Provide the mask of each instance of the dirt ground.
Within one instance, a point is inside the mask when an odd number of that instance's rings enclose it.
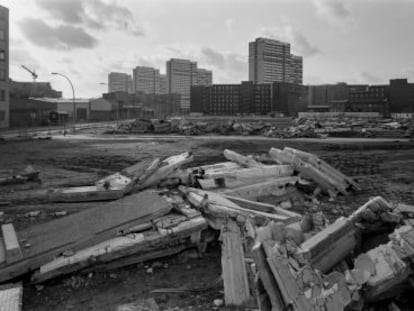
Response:
[[[119,170],[145,158],[154,157],[164,157],[188,151],[194,152],[194,161],[191,166],[223,161],[222,151],[226,148],[245,154],[258,154],[265,153],[272,147],[281,148],[288,146],[315,153],[344,173],[357,179],[363,187],[362,192],[346,197],[340,197],[334,202],[323,201],[317,209],[321,209],[332,219],[348,214],[374,196],[379,195],[392,202],[414,203],[414,142],[381,141],[323,140],[287,140],[246,137],[237,138],[203,137],[170,138],[106,137],[99,136],[88,139],[71,139],[71,138],[21,142],[0,142],[0,170],[19,170],[30,164],[41,170],[42,185],[28,184],[12,187],[1,187],[0,192],[6,192],[39,187],[59,186],[69,179],[75,180],[80,177],[91,180]],[[151,262],[110,271],[75,275],[53,280],[36,287],[25,281],[23,310],[116,310],[117,305],[153,297],[162,310],[213,310],[213,299],[223,298],[222,288],[218,286],[203,292],[187,292],[163,294],[150,294],[151,290],[168,287],[201,287],[214,282],[221,273],[219,245],[211,245],[205,258],[197,259],[191,250],[184,254]],[[53,219],[52,212],[65,210],[70,213],[103,203],[22,205],[13,206],[0,203],[0,211],[5,212],[0,222],[12,221],[18,229]],[[32,218],[25,216],[28,211],[42,211],[39,216]],[[294,206],[293,209],[305,213],[310,211],[300,206]],[[146,268],[155,266],[153,275],[146,273]]]

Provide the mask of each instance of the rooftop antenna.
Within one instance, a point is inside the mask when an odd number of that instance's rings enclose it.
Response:
[[[21,67],[32,75],[33,81],[34,82],[36,82],[36,80],[38,77],[38,76],[33,68],[33,70],[31,70],[27,67],[25,65],[21,65]]]

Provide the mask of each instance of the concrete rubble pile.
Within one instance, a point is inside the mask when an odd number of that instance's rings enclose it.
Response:
[[[266,121],[251,121],[229,120],[225,122],[200,121],[196,122],[184,119],[161,120],[155,119],[150,120],[138,119],[129,123],[121,123],[117,128],[106,131],[107,134],[142,134],[147,133],[162,134],[197,135],[215,134],[218,135],[240,135],[247,136],[251,135],[281,138],[313,138],[336,137],[414,137],[414,121],[409,119],[405,120],[379,119],[360,119],[348,117],[330,117],[332,118],[318,120],[299,118],[283,126],[277,126]]]
[[[48,189],[43,192],[20,191],[26,201],[78,203],[88,201],[103,202],[99,205],[45,223],[17,231],[11,221],[1,226],[0,261],[0,283],[30,274],[32,283],[41,283],[54,278],[79,272],[105,271],[176,254],[193,247],[202,257],[208,244],[220,238],[222,249],[222,274],[225,304],[239,306],[254,305],[262,310],[285,310],[289,307],[295,310],[362,310],[366,304],[392,297],[401,292],[401,286],[411,286],[409,281],[412,276],[411,263],[414,253],[414,207],[402,204],[394,206],[380,197],[373,198],[347,218],[341,217],[331,224],[321,212],[300,214],[291,210],[292,206],[314,198],[333,200],[338,196],[348,196],[362,188],[359,184],[314,155],[297,149],[286,147],[282,149],[271,148],[266,156],[245,156],[227,149],[223,152],[226,162],[190,167],[194,155],[188,152],[163,159],[148,159],[97,181],[94,185]],[[378,231],[389,236],[376,245],[368,248],[367,243]],[[272,204],[261,202],[263,197],[272,197]],[[0,201],[14,198],[17,203],[18,194],[13,197],[0,197]]]

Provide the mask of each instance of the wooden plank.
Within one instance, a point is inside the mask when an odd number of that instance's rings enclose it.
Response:
[[[6,262],[7,264],[15,262],[22,259],[23,255],[20,247],[16,232],[14,228],[13,224],[9,223],[10,224],[5,224],[1,226],[3,240],[5,248]]]
[[[300,178],[293,176],[291,177],[273,178],[266,181],[261,182],[249,185],[238,187],[231,189],[225,189],[220,191],[221,193],[235,197],[239,197],[250,200],[255,200],[260,197],[270,195],[278,195],[284,192],[284,189],[289,186],[295,184]]]
[[[264,165],[263,164],[253,159],[254,158],[244,156],[233,151],[228,149],[225,149],[223,153],[226,159],[230,161],[232,161],[244,167],[261,167]]]
[[[285,305],[281,296],[280,290],[276,282],[268,265],[265,253],[261,244],[259,243],[252,248],[252,253],[258,272],[259,277],[270,300],[272,306],[272,310],[276,311],[285,309]]]
[[[22,309],[23,301],[22,303],[23,295],[23,287],[22,283],[18,283],[16,284],[11,284],[1,285],[0,288],[0,310],[3,311],[21,311]]]
[[[228,221],[221,230],[222,244],[222,263],[224,287],[224,296],[226,305],[242,306],[243,304],[247,303],[250,298],[249,286],[248,281],[246,267],[244,259],[244,255],[242,233],[237,223],[233,221]]]
[[[150,191],[146,191],[138,194],[129,196],[119,200],[108,203],[98,207],[92,208],[43,224],[34,226],[30,228],[18,232],[18,236],[23,245],[29,247],[24,247],[23,251],[24,259],[11,265],[4,265],[0,266],[0,281],[9,279],[37,268],[68,250],[75,251],[106,240],[129,228],[149,221],[167,213],[171,210],[171,204],[161,197]]]

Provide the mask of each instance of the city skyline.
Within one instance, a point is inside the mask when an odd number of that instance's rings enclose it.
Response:
[[[105,91],[107,87],[99,83],[107,81],[108,72],[127,72],[139,64],[159,68],[170,58],[187,58],[197,61],[200,67],[214,71],[215,83],[237,83],[248,79],[248,43],[260,36],[290,42],[295,55],[304,55],[304,84],[316,84],[341,82],[356,83],[385,83],[391,78],[406,77],[410,80],[414,79],[413,45],[408,39],[414,28],[410,15],[414,8],[414,2],[409,0],[379,1],[372,5],[372,0],[362,1],[351,0],[273,1],[237,1],[237,11],[235,1],[198,1],[196,5],[188,0],[173,1],[123,1],[31,0],[20,2],[4,0],[0,4],[10,8],[11,41],[10,46],[10,78],[28,81],[31,77],[19,67],[24,64],[37,71],[40,81],[51,81],[54,88],[63,91],[65,97],[71,96],[70,90],[64,81],[50,75],[51,71],[59,71],[71,76],[79,97],[92,97]],[[89,75],[82,74],[83,70]]]

